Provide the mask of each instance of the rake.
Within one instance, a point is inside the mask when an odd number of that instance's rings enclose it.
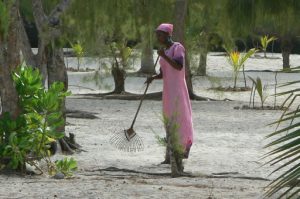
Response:
[[[122,151],[131,152],[135,152],[142,151],[144,150],[144,146],[142,138],[138,135],[137,134],[134,129],[134,125],[139,112],[142,104],[145,97],[150,84],[148,83],[147,82],[145,90],[142,96],[141,97],[139,105],[136,112],[133,120],[129,129],[122,130],[117,132],[112,135],[110,139],[110,143],[115,146],[118,150]],[[155,68],[158,62],[159,58],[160,57],[158,57],[154,65],[154,69]]]

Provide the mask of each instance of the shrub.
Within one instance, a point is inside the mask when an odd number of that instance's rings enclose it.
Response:
[[[30,67],[20,67],[13,73],[13,78],[19,99],[19,105],[21,112],[15,120],[11,118],[10,113],[3,113],[3,114],[0,120],[0,161],[5,163],[3,167],[6,167],[12,169],[24,169],[26,163],[36,166],[36,160],[45,159],[50,167],[51,165],[49,148],[51,143],[64,136],[64,133],[58,131],[58,127],[64,124],[64,120],[62,116],[61,108],[62,100],[71,93],[64,91],[64,83],[56,82],[51,85],[47,91],[43,86],[42,81],[42,77],[38,70]]]

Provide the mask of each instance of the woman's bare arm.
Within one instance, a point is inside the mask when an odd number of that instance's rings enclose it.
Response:
[[[172,59],[167,56],[162,57],[174,68],[178,70],[181,70],[183,67],[183,65],[176,61]]]

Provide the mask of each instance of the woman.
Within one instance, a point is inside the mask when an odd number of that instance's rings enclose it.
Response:
[[[158,54],[160,58],[159,62],[161,67],[159,74],[148,78],[146,83],[151,83],[155,79],[163,79],[163,113],[169,122],[171,121],[175,122],[178,127],[177,131],[178,133],[179,143],[182,149],[182,154],[180,154],[176,161],[178,161],[180,165],[183,158],[188,158],[189,152],[193,142],[193,129],[191,107],[188,91],[185,78],[185,50],[183,46],[178,42],[172,41],[173,24],[162,24],[155,30],[158,42],[166,48],[158,50]],[[167,147],[165,159],[161,164],[170,164],[170,149],[171,148]],[[167,134],[167,142],[170,136],[168,132],[168,128],[166,128]],[[183,166],[177,165],[182,169],[178,169],[183,171]]]

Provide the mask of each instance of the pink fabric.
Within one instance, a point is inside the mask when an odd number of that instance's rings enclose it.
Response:
[[[183,67],[180,71],[174,68],[164,59],[160,57],[160,62],[161,68],[163,75],[163,114],[169,118],[171,118],[175,116],[175,120],[179,126],[179,131],[180,141],[186,152],[187,157],[191,146],[193,142],[193,126],[192,117],[191,104],[186,83],[185,74],[185,49],[180,43],[176,42],[169,48],[165,52],[167,56],[174,60],[183,60]]]
[[[173,24],[163,23],[159,25],[156,30],[159,30],[167,33],[171,36],[173,32]]]

